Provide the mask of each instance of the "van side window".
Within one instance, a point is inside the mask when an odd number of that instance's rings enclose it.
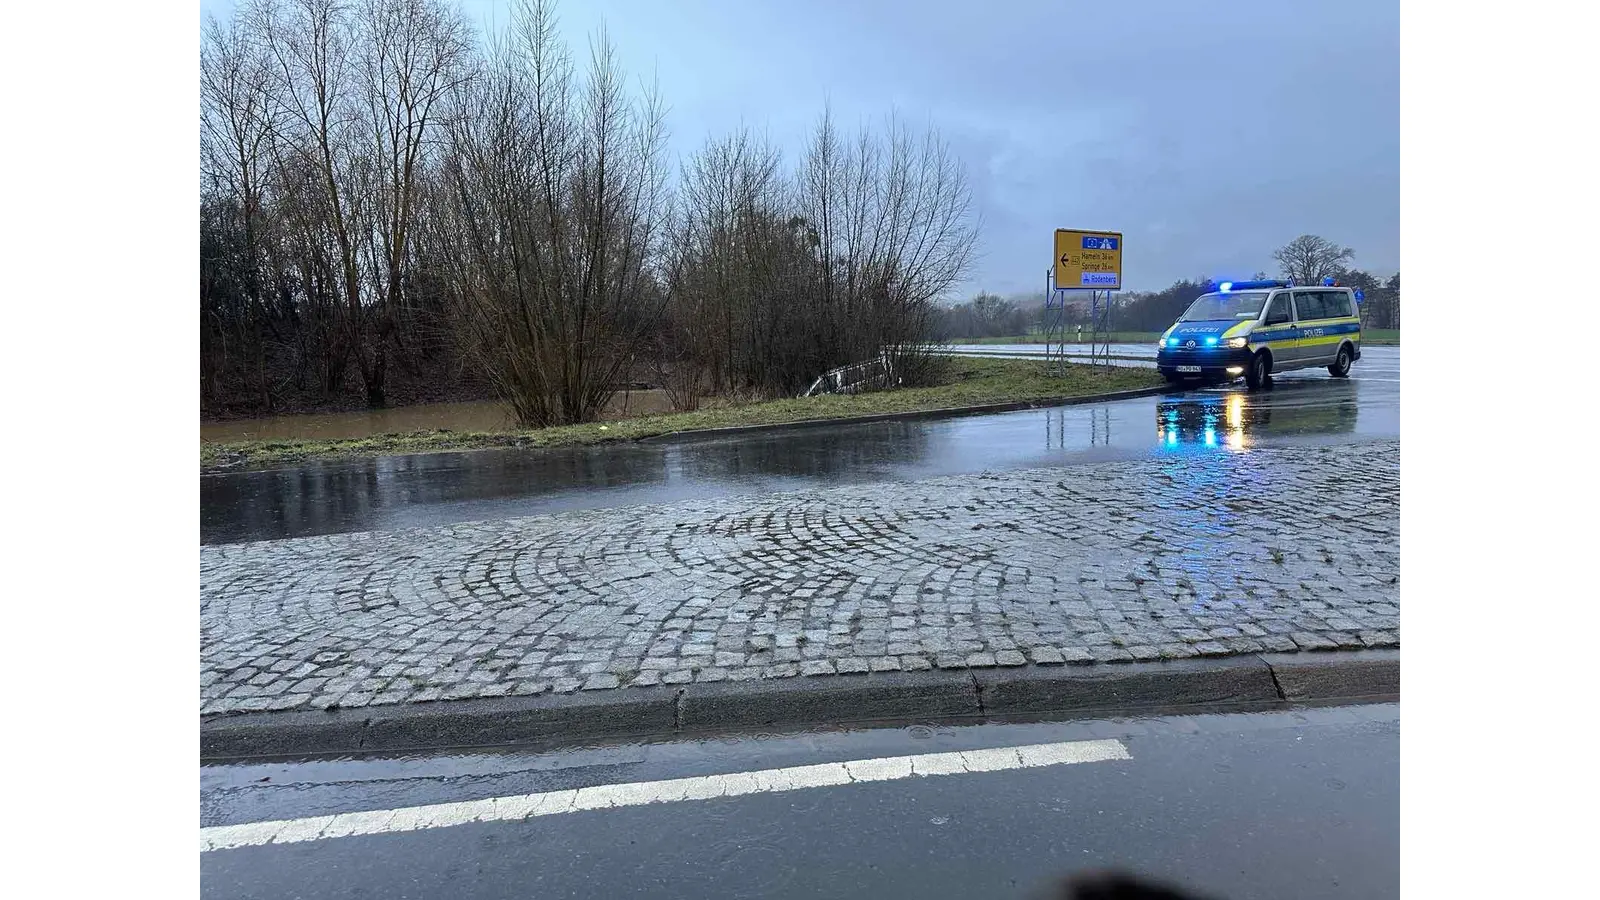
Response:
[[[1298,320],[1304,321],[1324,318],[1322,299],[1320,291],[1296,291],[1294,297]]]
[[[1269,325],[1291,322],[1291,316],[1289,308],[1289,295],[1286,291],[1275,295],[1270,302],[1264,322]]]
[[[1322,318],[1333,318],[1342,315],[1339,311],[1339,300],[1344,295],[1342,291],[1331,290],[1318,291],[1322,304]]]

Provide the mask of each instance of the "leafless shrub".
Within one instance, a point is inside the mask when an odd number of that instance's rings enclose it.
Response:
[[[939,379],[941,365],[924,348],[934,324],[934,302],[966,273],[975,237],[963,168],[932,130],[919,137],[893,118],[881,134],[865,129],[848,145],[841,139],[830,115],[824,114],[793,176],[784,177],[777,152],[745,131],[709,143],[684,166],[681,203],[673,234],[666,330],[720,392],[754,390],[770,394],[794,394],[826,370],[891,352],[906,377],[920,384]]]
[[[518,4],[509,40],[498,46],[478,78],[463,93],[444,173],[454,220],[447,233],[457,268],[453,282],[469,349],[523,423],[540,426],[588,421],[606,404],[630,359],[640,350],[663,302],[654,272],[666,197],[662,174],[663,106],[655,92],[636,99],[628,94],[612,46],[602,33],[581,78],[556,34],[552,5],[538,0]]]

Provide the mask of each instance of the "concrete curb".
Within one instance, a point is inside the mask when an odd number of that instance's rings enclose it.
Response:
[[[1253,655],[1144,663],[880,673],[616,689],[587,693],[450,701],[350,709],[239,714],[201,718],[200,751],[202,759],[323,753],[388,752],[540,742],[572,742],[710,731],[893,720],[926,720],[1094,711],[1119,713],[1234,703],[1326,703],[1399,698],[1400,666],[1398,649]]]
[[[1264,654],[1260,658],[1271,670],[1282,698],[1293,703],[1335,696],[1352,696],[1398,695],[1400,691],[1399,650],[1367,650],[1363,651],[1328,653],[1286,653]]]

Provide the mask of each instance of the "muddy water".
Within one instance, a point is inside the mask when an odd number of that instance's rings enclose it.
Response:
[[[422,404],[387,409],[317,414],[292,415],[201,423],[201,441],[210,443],[258,440],[356,439],[376,435],[445,429],[458,432],[503,430],[514,426],[514,419],[508,407],[495,401]],[[609,420],[669,411],[670,405],[663,392],[655,389],[616,394],[601,418]]]

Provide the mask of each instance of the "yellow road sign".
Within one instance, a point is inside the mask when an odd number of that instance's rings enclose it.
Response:
[[[1054,242],[1055,260],[1055,287],[1065,289],[1120,290],[1122,266],[1122,234],[1117,232],[1056,229]]]

